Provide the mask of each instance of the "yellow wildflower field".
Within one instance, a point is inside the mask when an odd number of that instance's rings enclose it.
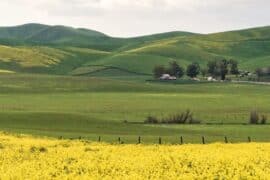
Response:
[[[35,138],[30,136],[20,135],[12,135],[5,133],[0,133],[0,179],[137,179],[238,179],[270,179],[270,144],[266,143],[223,144],[195,145],[190,144],[184,145],[123,145],[99,143],[95,143],[81,140],[62,140],[47,138]]]

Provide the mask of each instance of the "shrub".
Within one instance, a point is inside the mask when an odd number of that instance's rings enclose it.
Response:
[[[188,65],[186,73],[188,74],[186,75],[192,78],[197,77],[197,76],[200,72],[200,67],[198,63],[193,63],[189,65]]]
[[[158,120],[157,117],[149,115],[145,121],[145,123],[147,123],[156,124],[160,122]]]
[[[148,116],[146,120],[145,119],[145,123],[158,124],[156,123],[167,124],[187,124],[185,123],[193,124],[197,124],[201,122],[199,120],[195,120],[193,119],[193,115],[189,109],[184,112],[175,114],[161,119],[161,121],[157,120],[159,119],[153,116]]]
[[[262,115],[261,118],[261,124],[266,124],[267,118],[267,116],[266,115]]]
[[[182,119],[183,123],[186,123],[187,121],[191,122],[193,118],[193,114],[191,113],[189,109],[184,113],[183,114],[183,121]]]
[[[257,111],[258,110],[254,110],[250,112],[250,124],[258,124],[259,122],[259,115]]]

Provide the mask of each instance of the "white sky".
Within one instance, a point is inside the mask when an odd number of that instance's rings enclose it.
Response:
[[[76,27],[83,27],[100,31],[109,35],[122,37],[135,36],[177,30],[204,33],[218,32],[223,31],[246,28],[250,27],[270,25],[270,0],[0,0],[0,26],[9,26],[30,23],[39,23],[55,25],[64,25]]]

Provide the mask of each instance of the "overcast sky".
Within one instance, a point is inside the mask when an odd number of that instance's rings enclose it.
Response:
[[[178,30],[203,33],[207,33],[246,28],[250,27],[270,25],[270,0],[0,0],[0,26],[8,26],[29,23],[41,23],[54,25],[58,24],[76,27],[83,27],[100,31],[113,36],[119,36],[124,37],[133,36]]]

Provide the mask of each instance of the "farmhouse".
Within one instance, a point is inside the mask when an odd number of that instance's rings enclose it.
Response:
[[[169,75],[171,74],[163,74],[160,78],[160,80],[175,80],[178,79],[174,76]]]
[[[218,81],[216,79],[210,76],[210,77],[207,78],[207,81]]]

